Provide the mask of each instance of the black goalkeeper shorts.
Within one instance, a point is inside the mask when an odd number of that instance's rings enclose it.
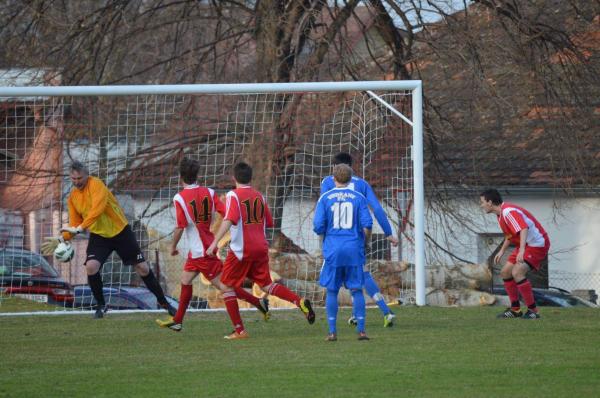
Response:
[[[118,234],[110,238],[103,237],[94,233],[90,233],[89,243],[88,241],[86,263],[90,260],[96,260],[102,265],[108,258],[113,251],[116,251],[124,265],[133,265],[146,261],[133,232],[129,225],[125,225],[127,226]]]

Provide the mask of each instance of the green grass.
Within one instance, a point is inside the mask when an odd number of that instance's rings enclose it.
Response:
[[[28,312],[51,311],[57,311],[57,306],[51,305],[44,303],[35,302],[30,300],[21,298],[9,296],[5,296],[0,293],[0,313]]]
[[[225,341],[222,336],[231,329],[225,313],[190,313],[181,334],[158,328],[154,323],[155,314],[119,315],[113,312],[102,320],[93,320],[90,315],[9,317],[0,317],[0,397],[39,397],[43,396],[82,397],[153,397],[157,396],[196,397],[450,397],[533,397],[596,396],[600,390],[600,311],[593,309],[542,309],[543,320],[535,321],[493,319],[500,308],[429,308],[397,307],[398,320],[393,328],[383,329],[381,316],[376,309],[369,309],[367,330],[372,341],[358,342],[354,331],[343,322],[349,314],[348,309],[340,312],[337,342],[324,342],[327,329],[323,311],[317,311],[317,323],[309,326],[298,311],[276,311],[267,324],[254,312],[243,314],[251,338],[243,341]]]

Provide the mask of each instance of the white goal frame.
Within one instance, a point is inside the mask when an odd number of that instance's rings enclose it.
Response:
[[[426,305],[425,282],[424,198],[423,141],[423,120],[422,83],[419,79],[406,81],[381,81],[270,83],[158,85],[85,86],[21,87],[0,87],[0,97],[69,96],[101,96],[146,95],[222,94],[320,92],[363,91],[386,107],[412,127],[412,150],[414,207],[415,287],[415,301],[418,306]],[[412,96],[412,118],[405,116],[375,94],[373,90],[397,90],[410,91]]]

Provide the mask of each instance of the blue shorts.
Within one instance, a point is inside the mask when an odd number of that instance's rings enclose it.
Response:
[[[348,289],[360,289],[362,290],[364,282],[363,266],[341,267],[335,267],[329,266],[325,263],[322,268],[320,273],[319,282],[321,286],[329,290],[339,290],[342,285]]]

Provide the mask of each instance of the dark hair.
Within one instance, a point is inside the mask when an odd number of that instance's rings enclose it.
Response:
[[[491,201],[493,205],[499,205],[503,203],[502,198],[499,192],[495,189],[487,189],[482,192],[481,191],[480,197],[482,197],[487,201]]]
[[[180,161],[179,170],[180,176],[186,184],[192,184],[196,183],[198,175],[199,169],[200,169],[199,162],[195,160],[190,158],[185,157]]]
[[[248,184],[252,179],[252,167],[244,162],[239,162],[234,165],[233,171],[234,177],[237,182],[241,184]]]
[[[345,164],[351,166],[352,166],[352,158],[350,154],[345,152],[341,152],[337,154],[336,154],[333,159],[333,163],[334,165],[341,164]]]
[[[89,171],[87,167],[82,162],[78,161],[73,161],[71,164],[70,168],[71,172],[74,171],[81,173],[84,173],[85,175],[89,175]]]

